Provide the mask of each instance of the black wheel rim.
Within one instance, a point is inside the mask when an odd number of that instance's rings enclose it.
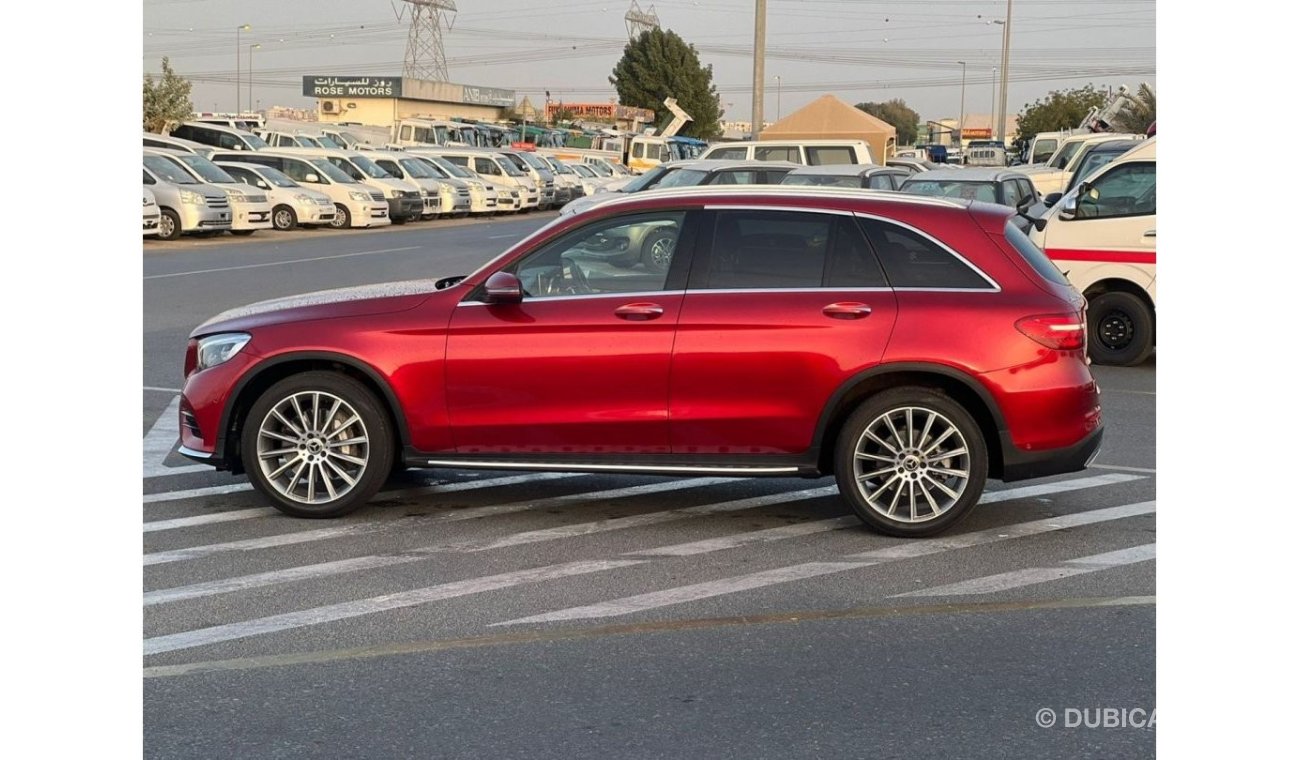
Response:
[[[1119,351],[1125,349],[1133,342],[1135,331],[1134,321],[1129,314],[1120,310],[1111,310],[1101,316],[1097,323],[1097,340],[1105,348],[1112,351]]]

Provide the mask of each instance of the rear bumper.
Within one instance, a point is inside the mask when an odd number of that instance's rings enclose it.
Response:
[[[1001,443],[1003,462],[1002,480],[1006,482],[1031,479],[1086,470],[1098,453],[1102,442],[1104,427],[1099,425],[1079,442],[1067,447],[1028,452],[1015,446],[1007,432],[1001,432]]]

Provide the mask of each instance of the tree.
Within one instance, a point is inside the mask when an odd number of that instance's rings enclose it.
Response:
[[[170,127],[189,118],[194,110],[190,95],[192,86],[189,81],[175,73],[171,67],[168,58],[164,57],[162,61],[162,78],[156,83],[151,75],[145,74],[143,85],[143,127],[145,131],[160,133]]]
[[[895,99],[882,103],[873,102],[859,103],[855,107],[895,127],[897,132],[896,139],[896,145],[913,145],[917,137],[920,118],[918,113],[906,105],[902,99]]]
[[[1156,119],[1156,95],[1153,89],[1146,83],[1142,83],[1134,97],[1135,101],[1127,101],[1113,121],[1111,125],[1115,132],[1145,134],[1148,128]]]
[[[676,98],[679,106],[694,118],[681,129],[680,134],[705,139],[720,137],[721,104],[713,81],[712,66],[702,66],[695,48],[673,32],[656,28],[645,32],[625,46],[623,56],[615,67],[609,81],[615,88],[622,105],[655,110],[657,128],[664,129],[673,117],[662,102],[668,97]]]
[[[1106,93],[1096,89],[1090,84],[1084,87],[1067,90],[1052,91],[1045,100],[1041,98],[1034,103],[1026,106],[1018,115],[1018,127],[1017,140],[1028,140],[1038,133],[1077,128],[1093,108],[1103,108],[1108,100]]]

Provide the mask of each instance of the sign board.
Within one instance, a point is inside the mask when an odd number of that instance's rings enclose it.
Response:
[[[513,107],[515,103],[515,94],[513,90],[485,87],[462,85],[462,103],[506,107]]]
[[[398,77],[337,77],[303,76],[303,96],[320,98],[343,97],[373,97],[396,98],[402,96],[402,80]]]
[[[962,135],[963,139],[988,139],[992,137],[992,128],[975,128],[967,127],[962,130]]]

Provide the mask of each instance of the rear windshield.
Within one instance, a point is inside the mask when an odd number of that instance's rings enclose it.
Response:
[[[1004,235],[1006,239],[1040,276],[1052,283],[1059,285],[1070,286],[1069,281],[1064,275],[1039,247],[1033,243],[1027,235],[1009,221],[1004,228]]]

